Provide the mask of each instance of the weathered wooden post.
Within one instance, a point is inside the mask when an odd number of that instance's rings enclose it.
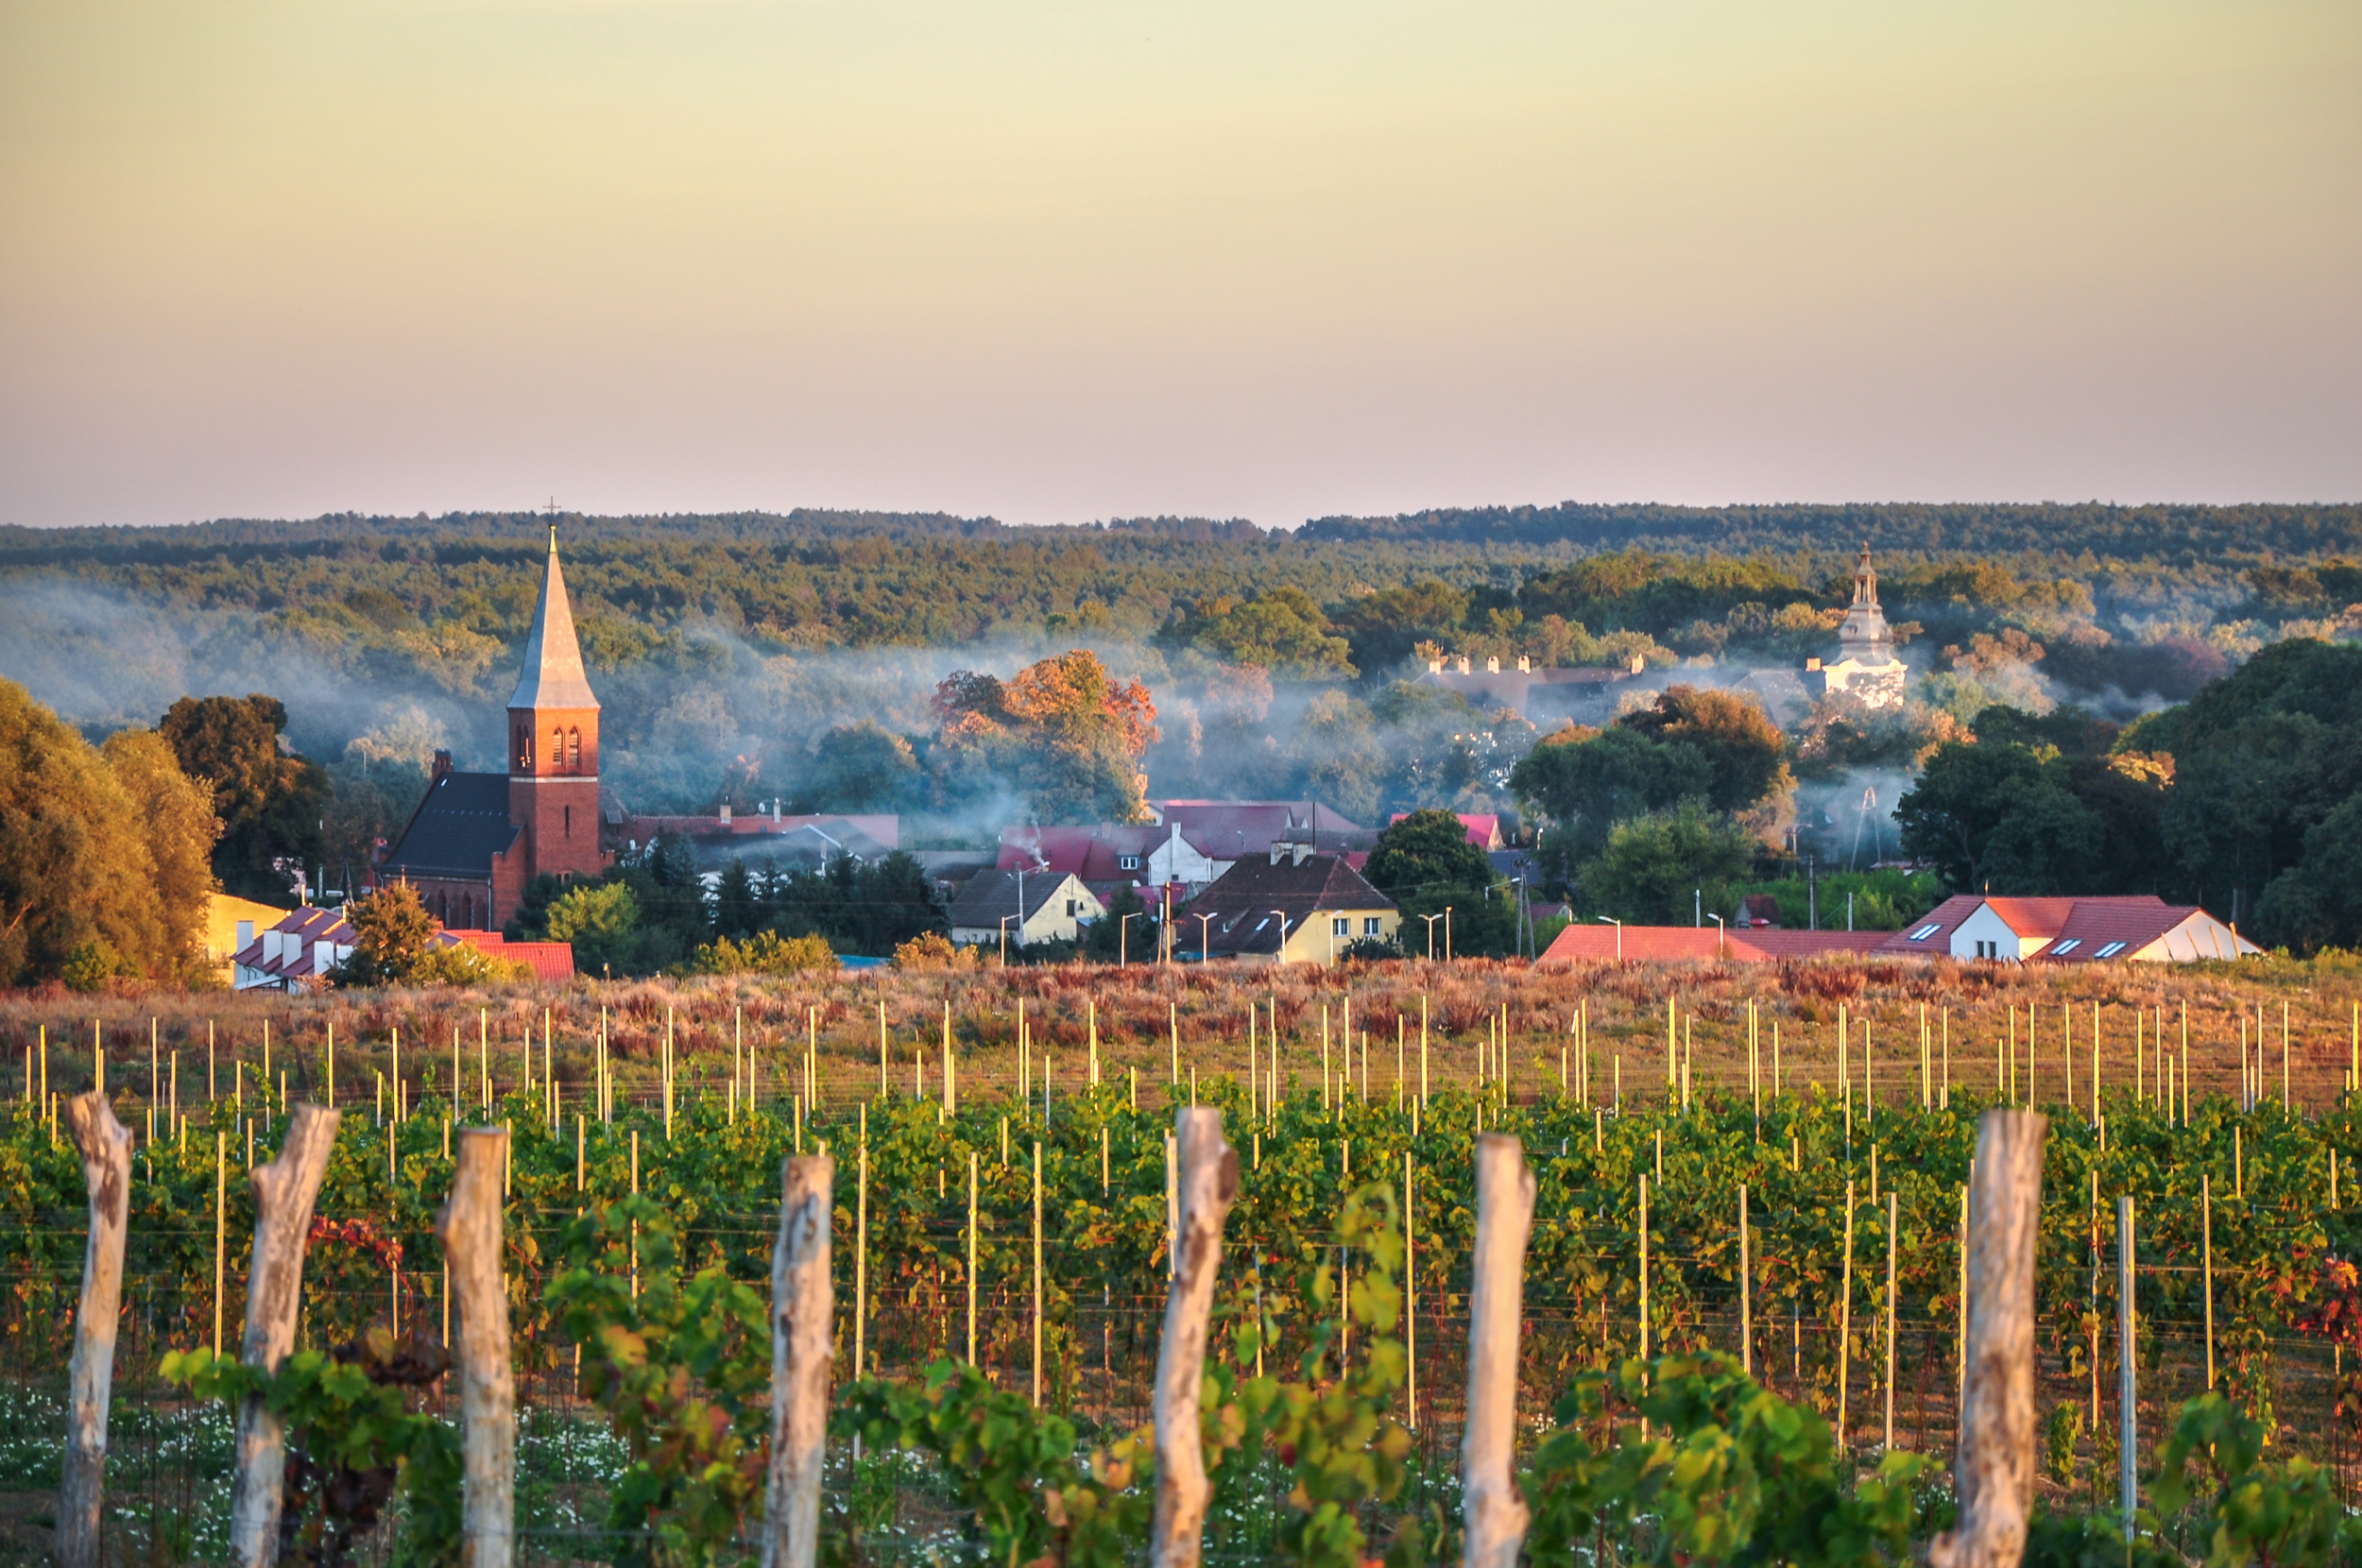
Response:
[[[812,1568],[815,1561],[831,1354],[830,1235],[833,1162],[828,1155],[788,1157],[783,1164],[781,1217],[772,1267],[773,1386],[773,1437],[762,1551],[762,1568]]]
[[[303,1260],[316,1198],[334,1142],[340,1114],[306,1103],[294,1110],[279,1155],[249,1172],[257,1205],[241,1358],[245,1364],[273,1374],[291,1348],[299,1313]],[[283,1423],[255,1395],[244,1401],[238,1415],[231,1542],[233,1561],[243,1568],[269,1568],[277,1554],[284,1458]]]
[[[1184,1107],[1176,1112],[1178,1214],[1167,1313],[1159,1352],[1153,1408],[1157,1478],[1151,1544],[1154,1568],[1194,1568],[1201,1561],[1203,1526],[1211,1495],[1201,1454],[1200,1400],[1212,1296],[1220,1262],[1224,1226],[1239,1188],[1237,1151],[1224,1139],[1219,1110],[1209,1107]]]
[[[501,1127],[461,1129],[454,1186],[436,1228],[449,1259],[451,1288],[457,1299],[459,1324],[454,1358],[460,1376],[464,1476],[461,1568],[508,1568],[514,1558],[515,1402],[504,1268],[503,1193],[509,1133]]]
[[[1478,1211],[1469,1303],[1468,1394],[1463,1447],[1464,1568],[1515,1568],[1530,1518],[1515,1476],[1515,1431],[1523,1269],[1537,1187],[1515,1137],[1495,1133],[1479,1137],[1475,1156]]]
[[[112,1360],[120,1304],[128,1219],[130,1133],[115,1119],[104,1097],[94,1091],[68,1101],[67,1116],[84,1164],[89,1203],[89,1229],[70,1376],[69,1429],[63,1460],[56,1550],[61,1568],[97,1568],[102,1557],[101,1526]]]
[[[1969,1193],[1966,1367],[1955,1479],[1960,1505],[1959,1527],[1933,1542],[1929,1559],[1934,1568],[2015,1568],[2024,1554],[2034,1472],[2034,1279],[2045,1116],[2032,1112],[1990,1110],[1982,1114]]]

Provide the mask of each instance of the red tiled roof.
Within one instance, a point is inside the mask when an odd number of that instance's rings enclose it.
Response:
[[[2199,906],[2144,905],[2131,900],[2095,899],[2081,901],[2049,945],[2032,956],[2045,962],[2082,963],[2128,957],[2188,922],[2201,921],[2212,927],[2212,917]],[[2193,938],[2192,946],[2203,954],[2210,944]],[[2250,951],[2250,945],[2240,939],[2239,948]]]
[[[537,980],[560,983],[572,980],[576,972],[572,945],[564,942],[507,942],[500,931],[470,929],[444,933],[487,954],[528,964]]]
[[[1724,936],[1716,929],[1626,925],[1620,929],[1604,922],[1566,927],[1539,958],[1537,965],[1568,964],[1579,962],[1760,962],[1831,954],[1862,954],[1875,949],[1888,933],[1766,929],[1734,930]]]
[[[2137,924],[2165,916],[2168,908],[2153,895],[2128,895],[2017,897],[1956,895],[1946,899],[1926,916],[1889,937],[1878,949],[1887,953],[1947,954],[1954,930],[1980,907],[1990,906],[2010,929],[2023,937],[2062,938],[2072,922],[2083,919],[2127,919]],[[2159,934],[2179,921],[2178,915],[2156,928]]]
[[[1146,877],[1146,858],[1170,838],[1171,829],[1153,826],[1100,825],[1088,827],[1010,826],[1001,830],[997,869],[1072,874],[1087,882],[1142,882]],[[1123,857],[1135,857],[1142,863],[1129,870],[1120,865]]]
[[[1492,813],[1455,813],[1466,832],[1469,843],[1487,851],[1500,849],[1504,844],[1498,828],[1499,815]],[[1406,821],[1407,813],[1397,812],[1390,817],[1389,827]]]

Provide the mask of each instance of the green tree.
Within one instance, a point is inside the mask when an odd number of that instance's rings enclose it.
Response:
[[[822,811],[855,811],[887,810],[902,800],[918,775],[918,764],[909,741],[873,722],[866,721],[831,727],[818,741],[807,787],[813,804]]]
[[[1197,648],[1234,664],[1258,666],[1295,679],[1355,674],[1346,639],[1338,636],[1316,602],[1301,587],[1277,587],[1244,602],[1222,594],[1200,603],[1172,628],[1168,639],[1178,645]]]
[[[1694,924],[1699,907],[1719,912],[1730,907],[1753,860],[1753,840],[1735,821],[1690,799],[1669,812],[1652,812],[1617,823],[1611,831],[1600,855],[1582,870],[1580,884],[1584,906],[1638,924]]]
[[[186,774],[210,782],[224,831],[214,852],[214,870],[225,889],[241,896],[273,900],[288,896],[298,878],[320,868],[327,855],[320,824],[332,793],[329,775],[317,763],[284,751],[281,740],[288,720],[284,705],[275,697],[255,693],[247,697],[184,697],[172,705],[158,726]]]
[[[2267,939],[2309,953],[2327,946],[2362,947],[2362,794],[2349,798],[2306,832],[2301,861],[2273,879],[2257,905],[2256,928]]]
[[[355,933],[352,953],[331,972],[334,983],[342,986],[376,986],[409,983],[427,957],[441,928],[425,908],[414,886],[397,881],[351,902],[346,915]]]
[[[1412,811],[1382,831],[1364,866],[1364,877],[1397,903],[1410,934],[1404,940],[1407,950],[1425,952],[1424,916],[1450,912],[1450,949],[1454,955],[1497,955],[1515,951],[1518,925],[1513,890],[1494,874],[1487,853],[1469,840],[1466,826],[1453,812],[1431,809]],[[1445,950],[1439,934],[1437,952]]]
[[[1675,684],[1661,693],[1653,706],[1618,717],[1615,727],[1643,736],[1667,746],[1688,746],[1703,758],[1707,773],[1703,800],[1711,811],[1741,813],[1769,795],[1789,788],[1786,741],[1756,700],[1732,692]]]
[[[2043,767],[2033,753],[2023,746],[1950,743],[1938,747],[1910,791],[1900,798],[1894,811],[1904,850],[1913,859],[1934,865],[1954,891],[1971,891],[1983,888],[1988,843],[2019,800],[2040,785]]]
[[[630,886],[623,880],[575,886],[554,900],[548,908],[545,929],[548,939],[573,944],[577,970],[584,973],[605,973],[609,967],[631,968],[631,946],[641,926],[641,909]]]
[[[1113,963],[1123,957],[1135,963],[1153,961],[1156,950],[1156,923],[1154,912],[1146,907],[1133,887],[1127,883],[1118,888],[1107,902],[1106,916],[1089,926],[1081,944],[1086,954],[1098,962]],[[1134,917],[1126,928],[1125,916]]]

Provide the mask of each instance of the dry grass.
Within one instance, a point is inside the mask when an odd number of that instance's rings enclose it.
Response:
[[[604,1016],[625,1089],[651,1072],[669,1022],[691,1075],[727,1074],[733,1031],[763,1054],[766,1087],[815,1029],[827,1092],[845,1099],[875,1087],[882,1002],[898,1086],[909,1087],[920,1050],[933,1083],[947,1003],[966,1093],[1015,1083],[1018,1011],[1063,1083],[1080,1071],[1094,1027],[1110,1071],[1138,1068],[1144,1092],[1165,1080],[1177,1026],[1183,1077],[1242,1072],[1252,1008],[1261,1040],[1276,1016],[1286,1072],[1318,1082],[1324,1030],[1339,1037],[1348,997],[1374,1094],[1393,1083],[1397,1037],[1412,1076],[1424,1015],[1435,1084],[1472,1078],[1490,1020],[1507,1010],[1514,1080],[1536,1090],[1554,1087],[1572,1019],[1584,1014],[1600,1088],[1619,1054],[1636,1084],[1663,1066],[1668,999],[1689,1040],[1696,1084],[1744,1087],[1747,1007],[1759,1008],[1766,1048],[1776,1025],[1788,1082],[1833,1081],[1838,1015],[1869,1027],[1880,1088],[1895,1099],[1915,1095],[1920,1021],[1950,1046],[1955,1082],[1990,1085],[2000,1041],[2023,1036],[2032,1008],[2044,1097],[2064,1088],[2062,1027],[2071,1009],[2078,1098],[2087,1094],[2093,1008],[2097,1007],[2105,1082],[2112,1089],[2131,1078],[2136,1031],[2149,1045],[2159,1009],[2177,1054],[2185,1006],[2194,1092],[2235,1091],[2241,1033],[2264,1030],[2266,1080],[2277,1091],[2285,1008],[2290,1082],[2300,1104],[2334,1101],[2349,1065],[2362,963],[2340,955],[2308,963],[2264,959],[2235,964],[2002,967],[1947,962],[1831,960],[1767,965],[1596,965],[1549,971],[1501,962],[1399,963],[1341,970],[1085,965],[958,973],[879,971],[788,979],[746,978],[308,995],[158,992],[88,997],[55,991],[0,997],[0,1042],[14,1071],[45,1028],[53,1091],[88,1083],[94,1022],[117,1068],[144,1091],[151,1022],[162,1051],[180,1051],[183,1103],[201,1095],[209,1030],[217,1044],[224,1092],[231,1059],[259,1065],[267,1024],[273,1074],[288,1071],[293,1090],[318,1094],[330,1026],[336,1035],[340,1100],[390,1066],[398,1030],[405,1076],[447,1070],[455,1031],[471,1082],[481,1039],[489,1043],[497,1084],[518,1076],[522,1042],[547,1019],[561,1084],[586,1081],[590,1041]]]

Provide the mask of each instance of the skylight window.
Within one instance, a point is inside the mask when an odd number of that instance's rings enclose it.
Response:
[[[2055,954],[2062,955],[2072,952],[2080,946],[2080,939],[2067,939],[2057,944],[2053,950]]]
[[[1909,941],[1925,941],[1941,929],[1941,923],[1931,922],[1910,932]]]
[[[2126,944],[2122,942],[2110,942],[2096,951],[2094,957],[2103,959],[2114,957],[2125,947]]]

